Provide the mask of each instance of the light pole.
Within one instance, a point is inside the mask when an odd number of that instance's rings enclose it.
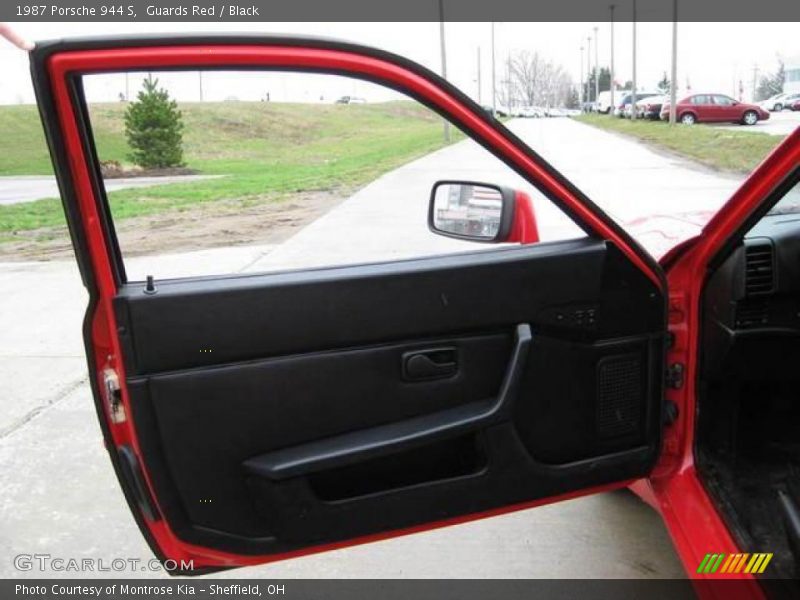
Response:
[[[445,40],[444,9],[444,0],[439,0],[440,32],[441,65],[442,71],[442,76],[446,81],[447,77],[446,47]],[[444,118],[444,142],[449,143],[451,138],[450,133],[450,124],[448,120]]]
[[[615,106],[615,78],[614,55],[614,12],[616,5],[612,4],[609,6],[610,12],[610,42],[611,46],[610,50],[611,54],[610,59],[610,104],[609,115],[613,114],[613,110]]]
[[[582,111],[585,109],[584,88],[584,78],[583,74],[584,58],[584,45],[579,48],[581,53],[580,58],[580,83],[579,87],[580,91],[580,107]]]
[[[595,52],[595,94],[594,98],[595,106],[597,106],[599,95],[599,72],[598,49],[599,45],[598,36],[598,27],[594,26]]]
[[[633,54],[632,55],[632,80],[631,103],[631,119],[636,120],[636,112],[635,108],[637,96],[636,65],[636,52],[637,42],[636,33],[637,35],[636,20],[637,16],[636,11],[637,6],[636,4],[636,0],[633,0],[632,31],[633,40],[632,47]]]
[[[481,74],[481,49],[479,45],[477,48],[477,84],[478,92],[477,96],[478,100],[478,104],[482,104],[482,92],[481,87],[482,89]]]
[[[678,0],[673,0],[673,17],[672,40],[672,54],[671,71],[670,94],[670,99],[669,122],[672,127],[676,124],[677,78],[677,39],[678,17]]]
[[[588,35],[587,40],[587,53],[586,57],[587,69],[587,91],[586,89],[587,102],[591,102],[591,47],[592,37]]]
[[[492,67],[491,71],[492,83],[491,90],[492,88],[492,115],[496,117],[496,67],[495,44],[495,23],[491,22],[491,53]]]

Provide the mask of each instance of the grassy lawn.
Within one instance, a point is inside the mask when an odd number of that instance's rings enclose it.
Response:
[[[185,211],[195,204],[221,200],[249,205],[286,199],[294,192],[321,190],[352,190],[411,160],[443,146],[441,120],[432,112],[411,102],[353,105],[332,105],[230,102],[226,103],[181,104],[185,123],[184,153],[187,166],[205,175],[221,175],[215,179],[112,192],[108,195],[115,220],[172,210]],[[0,107],[0,128],[5,135],[0,148],[0,175],[21,175],[48,174],[52,172],[36,108],[28,106]],[[54,198],[0,207],[0,241],[12,239],[13,231],[58,227],[64,225],[63,208]],[[124,104],[91,105],[90,112],[100,159],[128,163],[123,121]]]
[[[643,120],[632,121],[603,115],[587,114],[575,118],[577,120],[604,129],[628,135],[658,147],[672,151],[710,167],[717,169],[745,173],[749,173],[782,139],[778,136],[757,132],[743,132],[703,125],[686,126],[678,125],[671,127],[666,122]]]

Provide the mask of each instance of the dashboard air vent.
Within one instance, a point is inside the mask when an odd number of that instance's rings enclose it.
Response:
[[[745,290],[747,295],[755,295],[768,293],[773,291],[774,287],[774,265],[773,248],[771,242],[746,245],[745,250]]]

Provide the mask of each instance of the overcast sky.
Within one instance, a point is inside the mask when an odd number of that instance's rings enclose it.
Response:
[[[762,72],[775,70],[779,56],[790,63],[800,60],[800,37],[797,23],[680,23],[679,28],[678,84],[683,88],[689,80],[693,90],[715,91],[735,95],[741,80],[748,100],[752,89],[754,66]],[[253,32],[293,33],[334,37],[378,47],[406,56],[438,71],[440,67],[438,23],[37,23],[20,23],[14,25],[21,34],[34,41],[52,38],[130,33]],[[598,27],[600,67],[608,65],[610,54],[610,23],[496,23],[497,79],[501,79],[500,64],[510,52],[521,50],[535,51],[563,65],[577,83],[581,67],[581,46],[587,46],[587,37],[592,36],[592,65],[594,61],[594,26]],[[490,23],[447,23],[448,79],[477,100],[477,53],[480,46],[482,61],[482,101],[490,104],[491,68]],[[670,66],[672,23],[644,23],[637,24],[638,39],[637,76],[640,88],[652,88]],[[0,103],[33,102],[26,54],[3,43],[0,47]],[[615,25],[615,63],[618,81],[623,82],[631,78],[632,52],[632,23],[618,21]],[[208,96],[222,95],[225,85],[209,82]],[[97,86],[97,96],[104,96],[112,86]],[[364,93],[353,88],[342,93]]]

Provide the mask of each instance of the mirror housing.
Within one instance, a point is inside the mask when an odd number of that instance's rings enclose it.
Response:
[[[525,244],[539,242],[538,229],[531,199],[526,193],[502,186],[492,184],[464,181],[439,181],[433,185],[430,200],[428,218],[429,229],[436,234],[463,240],[490,243],[516,242]]]

